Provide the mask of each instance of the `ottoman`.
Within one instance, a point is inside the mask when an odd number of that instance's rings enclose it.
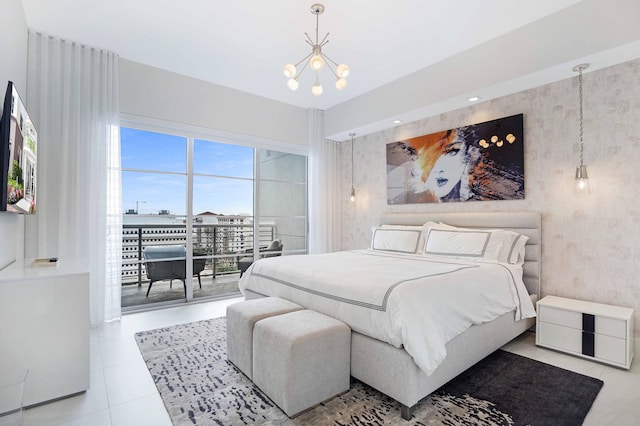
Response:
[[[255,323],[265,318],[303,309],[301,306],[277,297],[265,297],[236,303],[227,307],[226,315],[227,327],[227,358],[250,379],[252,378],[253,348],[253,332]]]
[[[350,385],[350,346],[351,330],[347,325],[338,320],[310,310],[302,310],[264,319],[255,324],[253,338],[253,382],[257,386],[290,417],[294,416],[349,389]]]

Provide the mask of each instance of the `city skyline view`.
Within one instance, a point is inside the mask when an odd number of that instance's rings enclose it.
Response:
[[[157,214],[162,210],[166,210],[173,215],[186,215],[187,174],[187,137],[178,136],[122,127],[121,132],[122,189],[122,205],[123,213],[133,210],[140,214]],[[193,172],[193,215],[209,212],[227,215],[253,215],[253,148],[194,139]]]

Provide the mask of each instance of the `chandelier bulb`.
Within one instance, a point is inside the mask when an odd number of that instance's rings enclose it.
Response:
[[[323,93],[323,89],[322,85],[317,82],[312,86],[312,92],[314,95],[319,96]]]
[[[343,78],[338,78],[335,83],[336,87],[338,90],[342,90],[347,87],[347,81]]]
[[[290,78],[294,77],[296,73],[296,67],[292,64],[287,64],[283,69],[283,70],[285,77]]]
[[[350,72],[350,68],[345,64],[342,64],[338,65],[336,72],[338,76],[342,78],[346,78],[349,74]]]
[[[287,82],[288,87],[293,91],[297,90],[299,86],[299,81],[294,78],[290,78]]]
[[[313,70],[318,71],[322,69],[324,64],[324,61],[321,55],[315,55],[311,57],[310,61],[310,65]]]

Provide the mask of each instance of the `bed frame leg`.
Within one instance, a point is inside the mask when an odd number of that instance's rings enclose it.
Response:
[[[405,420],[411,420],[412,416],[412,414],[413,408],[416,406],[409,407],[403,404],[401,404],[400,413],[401,411],[401,417]]]

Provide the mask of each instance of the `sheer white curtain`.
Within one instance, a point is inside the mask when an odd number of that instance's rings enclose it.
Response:
[[[81,259],[90,269],[90,313],[92,326],[120,317],[121,196],[119,132],[118,57],[113,53],[29,31],[29,41],[27,85],[27,104],[39,134],[38,181],[38,213],[27,220],[25,250],[28,257],[52,256]]]
[[[339,236],[340,224],[338,191],[339,185],[339,164],[338,145],[335,141],[324,140],[323,124],[324,115],[322,110],[310,109],[308,115],[309,173],[309,253],[322,253],[335,251],[340,249],[340,240]]]

